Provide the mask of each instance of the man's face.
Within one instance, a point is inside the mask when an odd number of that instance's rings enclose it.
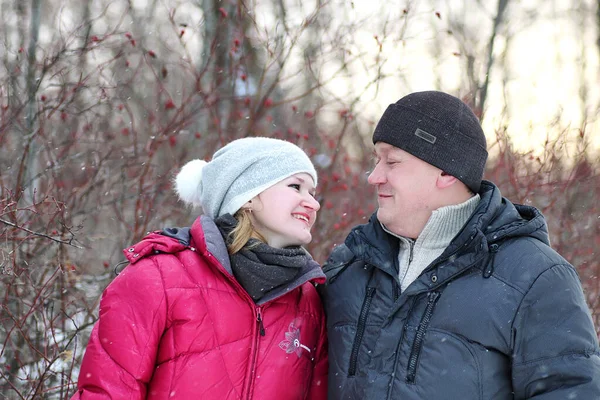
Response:
[[[367,181],[377,188],[379,208],[377,212],[377,217],[391,232],[405,237],[414,238],[418,237],[434,209],[433,204],[437,203],[434,198],[436,194],[436,182],[442,171],[405,151],[389,144],[378,141],[375,145],[375,158],[376,164]]]

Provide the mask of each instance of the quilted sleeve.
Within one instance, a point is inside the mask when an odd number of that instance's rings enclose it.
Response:
[[[79,375],[78,389],[72,399],[145,399],[147,386],[154,371],[159,341],[165,326],[166,316],[166,299],[163,282],[159,271],[153,259],[149,258],[128,266],[104,291],[100,305],[99,319],[93,329],[82,363]]]
[[[512,378],[515,399],[563,400],[572,398],[583,399],[600,399],[600,356],[597,337],[576,271],[569,265],[556,265],[540,275],[527,292],[518,310],[513,328],[514,339]]]
[[[315,368],[313,372],[313,378],[311,384],[308,400],[327,400],[328,366],[328,355],[327,351],[328,347],[326,329],[326,324],[324,312],[322,312],[321,315],[320,331],[319,342],[316,354],[315,363]]]

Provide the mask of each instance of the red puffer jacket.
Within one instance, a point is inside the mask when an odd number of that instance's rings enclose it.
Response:
[[[312,282],[324,283],[324,275],[316,262],[307,268],[303,278],[287,290],[262,303],[256,305],[231,274],[226,247],[214,222],[209,217],[200,217],[190,229],[174,230],[176,238],[155,232],[125,251],[130,263],[105,290],[100,305],[100,317],[92,332],[79,375],[78,390],[73,399],[311,399],[326,399],[328,362],[324,315],[319,297]]]

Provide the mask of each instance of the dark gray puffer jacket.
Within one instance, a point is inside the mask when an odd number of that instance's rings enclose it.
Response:
[[[440,257],[432,262],[416,281],[401,293],[397,266],[398,240],[384,231],[374,215],[368,224],[354,228],[343,245],[336,247],[324,268],[329,281],[321,288],[326,310],[329,341],[329,399],[463,400],[518,399],[560,400],[569,399],[587,400],[600,399],[600,355],[598,340],[576,271],[567,261],[550,248],[545,220],[536,208],[512,204],[502,197],[497,186],[483,181],[479,205],[469,220]]]

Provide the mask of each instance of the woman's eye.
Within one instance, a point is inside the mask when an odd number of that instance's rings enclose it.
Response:
[[[288,186],[294,189],[299,191],[300,189],[300,185],[298,184],[292,184],[288,185]]]

